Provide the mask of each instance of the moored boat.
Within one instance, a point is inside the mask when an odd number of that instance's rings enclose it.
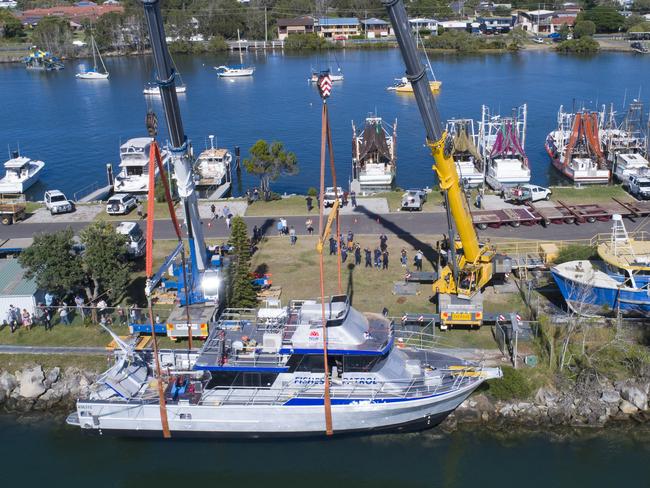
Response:
[[[483,159],[480,154],[477,145],[478,137],[474,129],[474,121],[471,119],[452,119],[447,122],[446,132],[453,138],[453,149],[452,154],[460,179],[464,186],[472,188],[484,185],[484,180]]]
[[[607,184],[610,179],[610,171],[607,166],[604,154],[601,148],[601,143],[599,133],[599,114],[583,110],[573,114],[565,113],[561,105],[558,114],[558,128],[550,133],[547,137],[545,147],[554,167],[567,178],[577,184]]]
[[[114,185],[114,191],[117,193],[147,193],[149,186],[149,155],[152,139],[147,137],[131,138],[120,147],[120,172],[115,176]],[[171,154],[167,149],[161,148],[161,158],[164,166],[170,165],[171,160]],[[156,166],[156,178],[158,175],[158,169]]]
[[[627,184],[630,177],[648,173],[650,169],[650,163],[647,159],[646,146],[646,136],[643,129],[643,104],[635,100],[628,108],[625,118],[621,124],[617,123],[613,106],[610,110],[608,121],[601,131],[601,143],[613,176],[624,184]]]
[[[22,156],[16,151],[11,154],[11,158],[4,163],[5,175],[0,180],[0,193],[23,193],[37,181],[40,173],[44,167],[44,161],[34,160]]]
[[[482,106],[482,115],[479,133],[479,146],[485,162],[485,181],[492,188],[496,190],[529,183],[531,176],[528,158],[525,152],[525,148],[527,117],[527,104],[523,105],[514,110],[512,117],[503,117],[499,115],[492,115],[487,105]]]
[[[212,325],[208,339],[199,353],[176,350],[160,351],[160,359],[164,367],[163,387],[171,436],[265,437],[317,436],[325,433],[324,373],[322,304],[313,300],[292,303],[289,307],[266,308],[248,311],[246,315],[232,315]],[[502,376],[499,368],[486,368],[420,345],[421,333],[397,330],[392,322],[378,314],[363,314],[351,307],[346,296],[334,296],[325,304],[332,424],[334,434],[366,433],[428,429],[437,425],[485,380]],[[152,354],[123,345],[114,365],[98,379],[89,396],[78,401],[76,411],[68,417],[68,423],[89,432],[131,435],[160,435],[162,415],[155,380]]]
[[[90,70],[86,70],[76,74],[76,78],[80,79],[91,80],[104,80],[109,78],[109,73],[107,70],[93,36],[91,34],[91,47],[93,55],[93,68]],[[97,63],[97,58],[98,56],[103,69],[103,72],[99,70]]]
[[[377,116],[366,117],[363,130],[358,134],[356,127],[353,122],[352,157],[352,178],[358,182],[362,192],[369,192],[390,189],[396,176],[396,120],[392,127]]]
[[[599,259],[571,261],[554,266],[551,272],[569,308],[580,315],[600,315],[619,311],[623,314],[646,316],[650,315],[650,241],[635,240],[628,235],[620,215],[614,215],[612,234],[610,240],[600,243],[597,249]]]
[[[240,60],[240,64],[232,66],[222,65],[213,68],[216,70],[219,77],[229,78],[244,77],[252,76],[255,71],[255,67],[251,66],[246,66],[243,64],[242,49],[240,34],[239,29],[237,31],[238,40],[238,44]]]
[[[210,147],[201,152],[194,165],[194,171],[196,186],[198,188],[211,188],[215,190],[211,195],[219,194],[213,198],[218,198],[224,195],[230,189],[231,181],[231,170],[232,154],[226,149],[214,147],[214,135],[209,135]]]

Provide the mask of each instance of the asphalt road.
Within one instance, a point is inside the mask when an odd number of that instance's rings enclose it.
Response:
[[[356,214],[341,216],[341,230],[345,233],[350,230],[357,234],[378,234],[382,233],[398,235],[437,235],[448,233],[445,212],[423,213],[402,213],[376,214],[360,208]],[[540,225],[526,226],[515,228],[507,226],[497,229],[490,228],[484,231],[478,231],[481,237],[505,237],[515,239],[561,240],[590,238],[599,233],[611,233],[611,221],[579,224],[555,224],[546,228]],[[77,232],[89,224],[85,222],[70,223],[60,222],[31,224],[27,221],[8,226],[0,226],[0,239],[23,238],[30,238],[35,234],[41,232],[51,232],[70,227]],[[250,230],[255,225],[268,235],[275,235],[278,217],[244,217]],[[202,221],[206,238],[223,238],[230,235],[223,219]],[[155,239],[174,239],[175,235],[171,220],[156,220],[155,225]],[[306,235],[305,216],[286,217],[289,226],[294,226],[298,235]],[[639,228],[650,230],[648,218],[640,218],[633,220],[625,220],[629,232]],[[317,229],[318,216],[314,213],[311,217]]]

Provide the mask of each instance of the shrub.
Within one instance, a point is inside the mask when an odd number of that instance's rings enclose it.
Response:
[[[309,187],[307,191],[307,195],[314,197],[316,197],[318,194],[318,190],[314,187]]]
[[[597,41],[590,37],[583,37],[579,39],[564,40],[555,47],[556,52],[580,54],[592,54],[598,52],[600,47]]]
[[[306,50],[327,49],[329,46],[326,40],[313,33],[306,34],[289,34],[284,43],[284,48],[288,50]]]
[[[579,260],[585,260],[590,259],[594,257],[596,253],[596,249],[591,246],[581,245],[573,244],[575,245],[570,245],[564,248],[559,252],[557,257],[554,261],[555,264],[559,264],[570,261]]]
[[[219,35],[215,35],[210,40],[206,49],[210,52],[216,52],[227,51],[228,47],[226,42],[223,37]]]
[[[583,21],[580,21],[576,23],[574,28],[573,33],[574,38],[578,39],[589,36],[593,36],[596,31],[596,26],[594,22],[587,20]]]
[[[503,378],[488,381],[488,393],[494,398],[498,400],[526,399],[533,395],[534,387],[528,378],[520,370],[509,367],[503,367]]]

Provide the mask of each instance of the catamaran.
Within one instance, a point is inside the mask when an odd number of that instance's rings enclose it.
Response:
[[[219,77],[242,77],[253,76],[256,67],[250,66],[244,66],[243,61],[240,34],[239,30],[237,30],[238,42],[238,47],[240,59],[240,65],[230,66],[223,65],[213,68],[216,70]]]
[[[44,167],[44,161],[34,160],[27,157],[20,156],[19,151],[15,151],[10,154],[10,159],[4,163],[5,172],[5,176],[0,179],[0,193],[23,193],[37,181],[41,172]]]
[[[91,34],[91,47],[93,55],[93,69],[91,70],[84,71],[75,75],[77,79],[96,80],[101,80],[108,79],[109,73],[106,68],[102,58],[99,50],[93,36]],[[97,63],[97,57],[99,58],[101,65],[103,69],[103,73],[99,71]]]
[[[558,128],[550,133],[547,137],[545,147],[554,167],[566,177],[575,183],[582,184],[609,183],[610,171],[607,167],[606,159],[601,147],[599,132],[602,116],[597,113],[584,110],[579,111],[575,114],[565,113],[561,105],[558,114]]]
[[[390,189],[396,176],[396,127],[397,121],[391,126],[383,121],[381,117],[371,116],[366,118],[363,130],[358,134],[353,121],[352,126],[353,130],[352,151],[352,177],[359,183],[361,192],[371,192],[381,190]]]
[[[171,437],[288,437],[325,435],[324,325],[327,330],[331,414],[333,434],[370,433],[427,429],[436,426],[487,379],[502,377],[500,368],[489,368],[452,357],[432,348],[431,336],[399,327],[380,314],[364,314],[351,307],[347,295],[334,296],[323,304],[315,300],[294,301],[287,307],[269,306],[255,310],[226,310],[218,321],[210,324],[209,336],[199,351],[159,350],[159,361],[165,373],[163,379],[164,405],[161,410],[152,351],[137,351],[133,345],[112,334],[118,346],[115,364],[99,377],[87,397],[78,400],[75,411],[68,416],[67,423],[90,433],[161,436],[163,411],[167,416]]]
[[[479,146],[486,164],[485,182],[495,190],[501,190],[507,187],[530,183],[531,174],[528,159],[525,150],[527,115],[527,104],[523,105],[514,110],[512,117],[503,117],[499,115],[492,115],[489,108],[483,104],[482,109],[482,115],[479,132]]]
[[[147,193],[149,186],[149,156],[152,139],[147,137],[131,138],[120,147],[120,172],[115,176],[114,187],[115,193]],[[171,154],[169,150],[161,148],[161,158],[164,165],[167,166],[171,163]],[[158,168],[156,167],[156,178],[158,175]]]

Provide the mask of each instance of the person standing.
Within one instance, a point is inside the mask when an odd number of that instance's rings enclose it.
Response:
[[[355,246],[354,250],[355,266],[360,266],[361,264],[361,248],[359,244],[357,243]]]
[[[231,225],[231,219],[230,215],[225,218],[227,228],[230,229]]]
[[[401,265],[402,267],[406,267],[407,265],[407,251],[403,248],[401,251],[400,262],[401,260]]]
[[[278,232],[278,235],[281,236],[282,234],[283,227],[282,226],[282,219],[278,219],[277,223],[276,224],[276,228]]]
[[[294,226],[291,226],[289,232],[290,240],[290,244],[291,246],[295,246],[297,239],[296,231],[295,230]]]
[[[365,259],[365,266],[366,268],[371,267],[372,269],[372,252],[367,246],[365,249],[364,247]]]
[[[330,237],[329,242],[329,255],[335,255],[337,251],[337,243],[335,238],[334,237]]]
[[[116,311],[118,319],[120,325],[125,326],[127,325],[126,314],[123,308],[119,305],[116,307]]]
[[[387,250],[384,250],[382,254],[382,268],[384,269],[388,269],[389,259],[389,254]]]
[[[282,227],[282,231],[283,235],[288,235],[288,226],[286,218],[282,217],[281,219]]]
[[[32,320],[31,322],[31,317],[29,313],[26,309],[23,309],[22,314],[22,324],[27,330],[31,330]]]
[[[141,202],[138,201],[137,208],[137,214],[139,218],[139,220],[142,220],[144,215],[143,212],[143,208]]]
[[[138,323],[138,315],[137,310],[135,304],[133,304],[130,309],[130,312],[129,312],[131,323],[136,324]]]
[[[52,329],[52,317],[50,309],[47,306],[44,310],[43,319],[46,332]]]
[[[381,252],[384,252],[386,249],[387,251],[387,242],[388,238],[385,234],[381,234],[379,240],[380,238],[380,248]]]
[[[84,301],[83,299],[79,294],[77,294],[74,299],[77,311],[83,322],[85,319]]]
[[[63,303],[58,310],[59,315],[60,319],[60,322],[66,325],[70,325],[70,319],[69,321],[67,306]]]
[[[259,240],[259,229],[256,224],[253,228],[252,233],[252,237],[253,243],[257,243]]]
[[[381,268],[382,260],[382,252],[379,248],[375,248],[374,252],[375,266],[378,270],[379,269]]]
[[[216,211],[216,207],[213,202],[213,204],[211,204],[210,208],[213,220],[217,218]]]
[[[226,205],[225,205],[222,210],[222,214],[224,218],[224,219],[228,218],[231,214],[229,207]]]
[[[341,262],[344,263],[346,262],[348,255],[347,249],[343,246],[341,248]]]
[[[356,193],[354,190],[350,192],[350,197],[352,208],[356,208],[357,206]]]
[[[306,229],[309,235],[312,235],[314,230],[313,223],[312,219],[308,217],[305,223]]]
[[[423,254],[421,250],[417,250],[416,254],[415,255],[415,266],[417,271],[422,271]]]
[[[53,305],[54,301],[54,294],[53,296],[50,292],[46,292],[45,297],[44,295],[45,304],[47,307],[51,307]]]
[[[308,213],[312,211],[313,207],[313,199],[309,194],[306,198],[306,202],[307,210]]]

